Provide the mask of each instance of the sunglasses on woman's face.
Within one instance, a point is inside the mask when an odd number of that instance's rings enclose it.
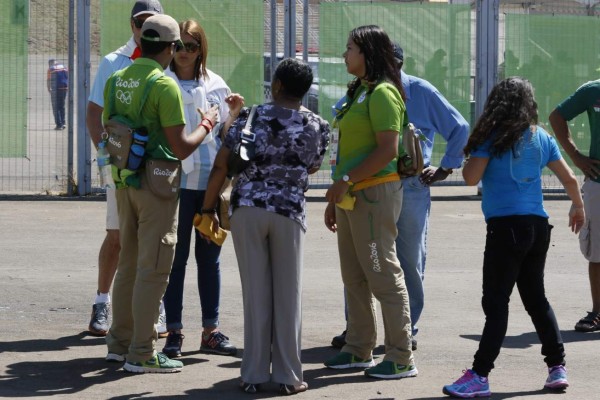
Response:
[[[189,42],[187,43],[183,43],[183,47],[187,53],[193,53],[197,51],[200,47],[201,46],[197,43],[193,42]]]

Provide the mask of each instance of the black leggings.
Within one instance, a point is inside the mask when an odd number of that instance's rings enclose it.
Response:
[[[473,370],[480,376],[487,376],[494,366],[494,362],[498,355],[507,331],[510,296],[515,282],[525,308],[530,316],[542,345],[541,353],[545,356],[544,360],[549,367],[560,364],[564,365],[564,346],[554,313],[545,295],[544,282],[545,261],[553,226],[549,224],[547,218],[531,215],[490,218],[487,223],[487,232],[483,271],[483,292],[482,305],[486,318],[485,324],[478,350],[474,356]]]

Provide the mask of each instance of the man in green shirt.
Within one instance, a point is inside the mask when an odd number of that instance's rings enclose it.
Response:
[[[590,332],[600,330],[600,79],[584,84],[558,106],[550,115],[550,122],[558,140],[574,164],[585,174],[585,182],[582,186],[586,218],[586,222],[579,235],[580,246],[583,254],[589,262],[589,276],[592,299],[592,311],[576,323],[575,330],[583,332]],[[580,152],[572,138],[567,122],[584,112],[587,112],[590,127],[591,139],[588,157]]]
[[[177,196],[167,199],[157,196],[150,188],[141,164],[142,168],[128,186],[129,179],[122,184],[116,193],[119,218],[120,242],[121,249],[113,291],[113,321],[106,339],[108,348],[107,361],[125,361],[123,368],[127,371],[136,373],[153,372],[177,372],[184,366],[181,362],[170,359],[155,349],[157,334],[155,327],[161,300],[167,285],[175,249],[179,200]],[[156,15],[147,19],[142,26],[141,39],[142,56],[130,66],[113,74],[107,82],[104,91],[104,107],[103,121],[105,125],[111,116],[117,115],[128,118],[136,127],[144,127],[149,131],[144,160],[180,160],[190,155],[209,133],[210,129],[204,127],[214,125],[217,113],[216,109],[209,109],[202,117],[210,122],[199,126],[187,137],[184,132],[185,122],[181,94],[175,81],[164,75],[163,70],[169,65],[176,51],[182,47],[179,26],[172,17],[165,15]]]

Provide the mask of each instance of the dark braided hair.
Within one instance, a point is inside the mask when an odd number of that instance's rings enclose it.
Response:
[[[383,81],[387,81],[393,84],[398,90],[404,100],[405,96],[400,77],[400,72],[394,57],[394,46],[386,32],[377,25],[366,25],[355,28],[350,32],[349,37],[359,48],[365,59],[366,75],[363,79],[368,82],[368,93],[371,93],[377,85]],[[347,93],[349,98],[353,98],[356,91],[361,84],[361,79],[357,77],[348,84],[348,89]]]
[[[515,146],[522,137],[522,133],[531,126],[537,124],[538,120],[537,104],[534,98],[534,91],[532,85],[527,79],[520,77],[509,77],[497,84],[492,90],[486,101],[482,115],[478,119],[464,150],[466,156],[494,135],[493,141],[490,148],[490,154],[497,157]]]

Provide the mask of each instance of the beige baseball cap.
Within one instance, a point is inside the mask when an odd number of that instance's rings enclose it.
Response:
[[[154,15],[145,20],[141,29],[141,38],[148,41],[159,42],[177,42],[182,45],[179,26],[176,20],[170,16],[162,14]]]

